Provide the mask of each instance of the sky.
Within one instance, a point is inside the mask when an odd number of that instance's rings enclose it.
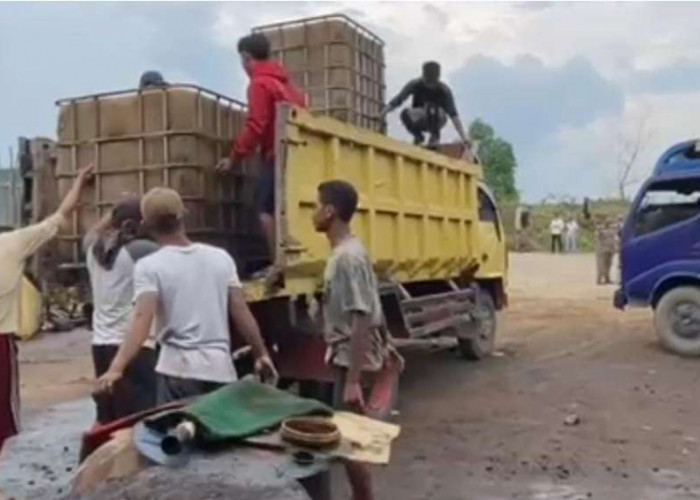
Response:
[[[407,80],[418,75],[422,61],[434,59],[442,63],[444,79],[451,85],[464,123],[479,117],[491,124],[500,136],[512,143],[518,163],[517,185],[524,200],[534,202],[553,197],[602,197],[616,195],[621,163],[638,136],[642,138],[638,159],[629,178],[637,185],[650,171],[656,158],[673,143],[700,136],[700,55],[699,4],[667,2],[629,3],[498,2],[410,3],[375,2],[179,3],[0,3],[0,164],[8,165],[8,148],[15,146],[17,135],[55,137],[57,111],[54,102],[60,98],[134,87],[143,71],[157,68],[169,81],[194,83],[240,99],[245,96],[246,79],[236,58],[236,41],[256,25],[342,11],[384,38],[388,97],[396,93]],[[389,133],[398,137],[406,137],[394,117]]]

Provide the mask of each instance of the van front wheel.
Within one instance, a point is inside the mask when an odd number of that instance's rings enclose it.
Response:
[[[693,286],[681,286],[672,289],[663,295],[655,308],[654,317],[655,330],[663,346],[672,352],[685,356],[700,356],[700,288]]]

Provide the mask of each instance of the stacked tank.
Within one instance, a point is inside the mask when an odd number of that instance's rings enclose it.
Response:
[[[95,163],[95,180],[85,193],[82,204],[71,220],[70,229],[61,234],[59,240],[59,263],[65,267],[80,264],[83,260],[81,240],[87,230],[116,203],[130,195],[141,195],[157,185],[171,187],[180,193],[187,207],[186,227],[193,239],[249,254],[248,249],[255,239],[249,236],[258,229],[252,222],[252,192],[250,178],[255,175],[254,165],[248,165],[235,176],[220,176],[215,171],[216,162],[228,153],[230,141],[243,126],[245,115],[243,104],[219,94],[192,85],[171,85],[166,87],[137,91],[132,90],[87,96],[59,101],[59,114],[56,175],[60,197],[67,192],[78,169],[90,163]]]
[[[332,15],[262,26],[252,30],[266,35],[271,43],[273,56],[285,66],[293,82],[307,94],[309,109],[314,113],[327,115],[348,123],[376,131],[383,131],[383,126],[378,116],[385,102],[384,63],[384,44],[381,39],[345,15]]]

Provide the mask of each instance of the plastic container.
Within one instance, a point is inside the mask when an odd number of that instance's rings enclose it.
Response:
[[[317,114],[327,115],[351,124],[381,132],[384,128],[378,116],[385,102],[384,57],[384,42],[376,35],[345,15],[330,15],[261,26],[252,31],[265,34],[271,42],[273,54],[286,68],[292,81],[307,94],[309,110]]]

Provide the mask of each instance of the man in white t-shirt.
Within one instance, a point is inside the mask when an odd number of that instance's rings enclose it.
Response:
[[[564,231],[565,226],[565,222],[560,216],[556,216],[550,223],[551,245],[551,252],[555,253],[559,252],[560,254],[563,250],[563,246],[562,235]]]
[[[258,326],[246,303],[233,259],[224,250],[204,244],[191,242],[186,236],[182,219],[185,213],[184,203],[176,191],[165,188],[154,188],[144,196],[141,206],[142,213],[147,229],[161,247],[159,251],[139,260],[135,267],[134,285],[136,306],[130,333],[122,344],[108,371],[97,380],[97,391],[105,390],[122,377],[125,369],[147,339],[154,318],[160,350],[156,367],[157,384],[156,397],[158,404],[207,393],[235,380],[236,374],[232,361],[228,319],[229,312],[237,329],[251,346],[256,357],[255,367],[257,372],[273,378],[277,375],[259,331]]]

